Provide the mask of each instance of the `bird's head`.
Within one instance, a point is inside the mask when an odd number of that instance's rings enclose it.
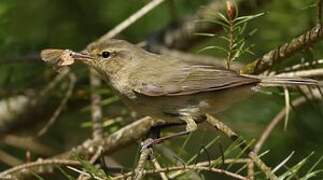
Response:
[[[123,40],[116,40],[112,39],[106,42],[90,44],[84,52],[74,54],[72,57],[77,61],[80,61],[94,68],[101,73],[107,73],[109,74],[118,72],[121,69],[129,65],[133,64],[136,59],[136,56],[141,53],[137,53],[142,50],[134,45],[127,42]]]
[[[80,52],[75,52],[70,50],[54,49],[46,49],[41,52],[41,56],[44,61],[49,62],[56,65],[60,67],[64,66],[68,66],[76,62],[81,62],[96,69],[100,74],[108,78],[112,76],[117,74],[123,69],[129,69],[130,66],[134,67],[144,58],[149,54],[142,49],[126,41],[122,40],[111,39],[103,42],[96,42],[89,45],[84,51]]]

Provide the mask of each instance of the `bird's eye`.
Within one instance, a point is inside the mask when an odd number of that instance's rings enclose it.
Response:
[[[105,58],[109,58],[111,54],[109,51],[103,51],[102,53],[102,57]]]

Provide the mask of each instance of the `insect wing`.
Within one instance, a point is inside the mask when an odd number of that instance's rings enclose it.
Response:
[[[40,54],[43,61],[56,64],[58,62],[62,55],[65,50],[61,49],[44,49],[46,50],[42,50]]]

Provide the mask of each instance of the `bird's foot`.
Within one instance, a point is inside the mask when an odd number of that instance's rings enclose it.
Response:
[[[167,136],[155,139],[150,138],[146,139],[143,143],[142,141],[141,146],[142,146],[141,151],[143,151],[145,149],[150,148],[157,144],[159,144],[165,141],[166,140],[167,140],[177,137],[186,135],[190,133],[190,131],[183,131],[181,132],[180,132]]]

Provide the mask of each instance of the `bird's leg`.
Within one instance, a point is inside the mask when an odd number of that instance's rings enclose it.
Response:
[[[147,137],[145,138],[148,138],[157,139],[161,137],[160,135],[161,131],[167,128],[178,126],[182,126],[186,123],[182,122],[184,123],[178,122],[180,123],[176,123],[166,124],[153,126],[150,130],[150,131]]]
[[[186,122],[186,130],[184,131],[179,132],[171,135],[162,137],[155,139],[151,139],[150,141],[146,141],[146,142],[142,144],[142,150],[154,145],[157,144],[164,142],[166,140],[168,140],[177,137],[186,135],[196,130],[197,129],[197,125],[195,122],[193,117],[189,115],[185,116],[181,116],[180,119]],[[160,133],[160,127],[156,126],[157,130],[158,134]],[[154,130],[153,128],[152,130]]]

